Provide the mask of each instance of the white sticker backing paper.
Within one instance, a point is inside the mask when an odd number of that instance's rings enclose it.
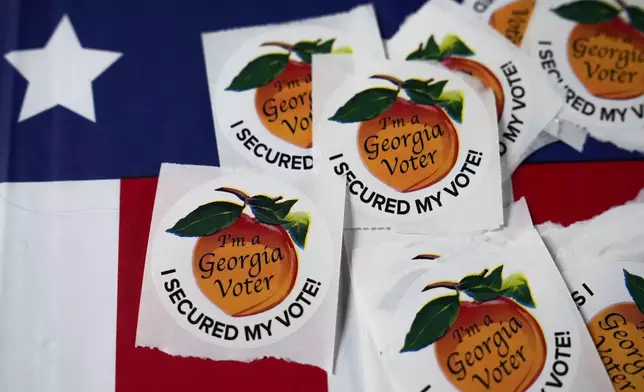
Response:
[[[644,26],[642,19],[644,8],[641,2],[612,2],[601,0],[539,0],[526,34],[527,46],[534,64],[538,65],[565,101],[564,109],[560,115],[562,129],[582,128],[597,139],[611,142],[624,149],[644,151],[644,55]]]
[[[644,200],[636,200],[622,206],[616,207],[588,221],[576,223],[566,228],[549,223],[539,226],[539,230],[550,250],[588,327],[606,370],[616,391],[641,390],[644,386],[642,375],[644,371],[644,346],[641,339],[644,326],[644,226],[640,225],[644,218]],[[644,198],[644,191],[639,195]]]
[[[345,179],[348,188],[350,208],[344,228],[357,229],[382,228],[414,233],[468,231],[472,232],[498,228],[503,222],[500,167],[498,149],[498,135],[492,94],[473,79],[438,65],[421,62],[398,62],[380,61],[358,56],[343,56],[315,55],[314,60],[314,82],[325,87],[314,90],[315,150],[323,169]]]
[[[462,7],[450,0],[432,0],[407,19],[396,34],[386,44],[391,59],[437,62],[453,70],[466,73],[478,79],[495,93],[496,113],[499,124],[499,147],[504,178],[508,178],[520,163],[525,151],[554,118],[564,104],[554,88],[549,85],[547,79],[527,55],[480,20],[464,13]]]
[[[364,302],[370,328],[381,352],[384,365],[395,391],[425,391],[433,389],[444,391],[477,391],[498,390],[560,391],[610,390],[610,381],[602,371],[602,363],[598,354],[562,278],[535,230],[530,228],[513,241],[503,244],[481,244],[451,256],[438,254],[431,245],[393,248],[390,253],[379,247],[360,251],[352,261],[363,268],[352,268],[352,274],[357,274],[369,265],[375,270],[388,263],[390,272],[399,264],[398,274],[382,274],[379,279],[357,285],[360,300]]]
[[[391,392],[392,388],[383,364],[380,351],[376,345],[368,324],[369,313],[365,313],[365,301],[358,302],[358,297],[372,282],[377,285],[380,279],[371,275],[390,276],[392,281],[397,281],[396,275],[408,268],[424,267],[412,258],[426,250],[430,239],[432,251],[439,255],[450,256],[465,252],[471,247],[476,247],[489,242],[501,244],[518,237],[525,229],[532,229],[532,221],[524,198],[505,209],[507,219],[503,229],[470,237],[457,236],[453,237],[426,236],[416,235],[395,236],[391,232],[377,231],[363,231],[345,232],[345,243],[347,247],[356,248],[379,246],[383,253],[371,263],[352,263],[353,267],[362,268],[358,271],[352,270],[353,279],[346,310],[346,320],[340,331],[340,341],[335,373],[329,376],[329,392],[363,391],[380,392]],[[389,260],[387,254],[400,261],[396,263],[378,262],[382,260]],[[420,251],[411,248],[423,246]],[[360,284],[360,292],[354,289]],[[401,241],[392,242],[394,238]],[[383,322],[388,323],[386,317]],[[399,286],[404,290],[404,285]]]
[[[308,182],[300,182],[297,188],[260,173],[247,170],[230,170],[208,167],[163,164],[155,202],[147,252],[136,342],[137,346],[155,347],[174,355],[202,357],[220,360],[250,360],[270,356],[331,369],[333,359],[345,190],[343,183],[330,176],[312,175]]]
[[[492,27],[518,47],[520,47],[522,42],[532,14],[535,6],[535,0],[463,0],[461,4],[475,15],[486,22]]]
[[[377,58],[384,58],[384,51],[373,7],[369,5],[357,7],[348,12],[276,25],[258,26],[203,34],[202,38],[220,165],[232,168],[253,168],[274,174],[291,176],[295,175],[306,176],[313,168],[312,147],[312,133],[311,58],[314,53],[345,53],[368,54]]]

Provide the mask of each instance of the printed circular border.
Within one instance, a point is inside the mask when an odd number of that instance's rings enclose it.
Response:
[[[482,98],[471,86],[455,73],[440,66],[424,63],[407,62],[399,65],[396,72],[389,72],[402,80],[423,77],[430,77],[441,80],[448,79],[449,81],[445,88],[451,90],[464,90],[464,120],[462,124],[454,124],[457,129],[459,141],[459,154],[456,162],[449,174],[435,184],[417,191],[402,193],[392,189],[372,174],[361,161],[355,142],[355,135],[360,124],[341,124],[328,120],[324,122],[325,134],[325,165],[333,166],[345,161],[358,180],[363,181],[366,186],[384,196],[398,200],[404,200],[410,204],[410,211],[414,211],[415,200],[426,198],[449,185],[461,171],[458,170],[464,165],[469,149],[483,153],[481,163],[476,169],[476,174],[472,176],[472,183],[463,188],[459,188],[459,195],[455,197],[449,196],[441,200],[449,200],[449,205],[445,205],[437,210],[411,215],[399,215],[378,211],[360,202],[354,194],[350,193],[349,197],[363,210],[374,216],[405,222],[416,221],[446,213],[470,196],[487,176],[488,165],[492,159],[492,140],[497,133],[496,118],[491,119]],[[357,92],[374,87],[392,87],[386,82],[382,83],[369,78],[370,75],[359,74],[348,79],[338,87],[327,101],[323,112],[324,118],[329,118]],[[342,153],[343,158],[336,161],[330,160],[330,158]],[[351,139],[347,137],[347,133],[352,133]],[[486,126],[481,124],[481,120],[485,120]]]
[[[221,177],[207,182],[190,190],[166,212],[156,231],[150,250],[152,271],[155,288],[164,307],[177,324],[199,339],[218,346],[239,349],[260,347],[278,342],[296,332],[306,324],[324,301],[339,263],[339,256],[334,248],[329,230],[324,216],[311,200],[302,192],[290,186],[259,174],[250,174],[246,172]],[[216,200],[239,202],[233,195],[213,191],[220,186],[224,186],[242,189],[249,194],[257,194],[282,195],[286,198],[298,198],[295,208],[299,211],[307,211],[311,216],[307,243],[304,249],[297,248],[299,264],[295,285],[287,297],[278,305],[262,313],[244,317],[234,317],[227,315],[204,295],[194,279],[192,261],[192,251],[197,239],[176,236],[165,231],[171,227],[180,219],[200,205]],[[213,336],[215,328],[208,334],[187,321],[187,317],[178,313],[178,303],[173,303],[169,296],[174,290],[169,291],[163,286],[172,278],[177,278],[186,296],[200,312],[223,325],[219,325],[221,338]],[[268,326],[271,322],[271,336],[262,338],[258,341],[244,341],[245,327],[255,329],[261,323]],[[312,305],[304,305],[296,299],[306,284],[311,288],[311,283],[306,283],[307,278],[311,278],[320,283],[318,292],[312,300],[310,296],[305,296]],[[289,307],[296,302],[301,303],[304,312],[297,318],[290,318],[291,324],[287,327],[275,318],[279,316],[284,320]],[[238,328],[238,338],[233,340],[224,339],[230,324]],[[177,270],[172,274],[162,275],[162,271]],[[249,210],[246,214],[253,215]]]
[[[213,108],[220,135],[224,134],[227,141],[239,155],[254,166],[274,174],[297,172],[307,173],[311,170],[285,168],[276,163],[268,163],[264,157],[259,157],[243,144],[253,136],[258,139],[255,144],[264,144],[269,149],[297,157],[309,157],[311,164],[313,161],[313,147],[307,149],[291,144],[268,131],[255,111],[255,89],[239,92],[225,90],[230,84],[234,77],[252,60],[261,55],[281,51],[273,47],[261,47],[262,42],[277,41],[296,42],[300,40],[330,39],[335,38],[334,47],[350,46],[356,52],[360,51],[355,42],[339,31],[326,27],[315,25],[295,25],[286,27],[280,27],[258,35],[244,43],[223,65],[216,79]],[[245,128],[247,133],[241,134]],[[311,122],[311,131],[313,126]]]
[[[559,307],[555,313],[553,307],[547,308],[539,300],[539,293],[552,292],[552,287],[548,283],[548,273],[532,273],[528,278],[537,306],[528,310],[539,324],[543,333],[546,344],[546,356],[543,369],[530,388],[533,389],[547,382],[555,361],[554,355],[556,347],[556,332],[569,332],[563,337],[577,343],[566,349],[571,357],[566,357],[567,371],[567,377],[562,392],[569,391],[575,387],[571,380],[574,380],[579,368],[578,364],[581,350],[580,334],[587,331],[580,332],[579,324],[574,316],[577,311],[571,299],[568,306]],[[413,371],[409,364],[395,364],[394,356],[410,354],[399,354],[401,347],[412,320],[420,308],[432,299],[442,296],[443,292],[431,294],[421,291],[428,283],[446,280],[450,280],[461,273],[457,280],[463,277],[481,271],[476,271],[471,267],[466,267],[465,260],[460,260],[458,268],[448,272],[439,268],[431,268],[413,283],[401,298],[393,319],[403,321],[396,324],[391,334],[399,339],[390,339],[387,345],[385,355],[397,368]],[[433,347],[428,347],[413,354],[423,353],[424,373],[429,381],[431,375],[432,388],[437,387],[441,390],[450,391],[457,391],[440,369]],[[516,272],[514,265],[510,271],[503,271],[503,277]],[[461,300],[474,301],[462,293]],[[455,259],[450,261],[458,264],[459,260]]]
[[[531,41],[529,46],[534,61],[540,61],[537,65],[541,68],[541,63],[551,60],[555,60],[556,69],[560,74],[547,75],[565,99],[567,88],[571,88],[576,97],[580,97],[585,102],[590,102],[595,105],[595,110],[591,116],[585,115],[576,110],[564,99],[563,117],[575,123],[585,127],[600,127],[611,128],[618,126],[634,130],[638,124],[634,121],[618,123],[600,120],[601,108],[606,107],[624,110],[628,113],[630,107],[639,105],[644,102],[644,94],[630,99],[618,100],[607,99],[594,96],[589,92],[573,71],[568,59],[567,50],[570,33],[578,25],[557,15],[551,10],[566,2],[560,1],[553,1],[548,5],[548,9],[539,10],[543,14],[533,20],[527,37]],[[545,59],[540,58],[541,50],[552,50],[552,56]],[[541,42],[551,42],[550,45],[541,44]],[[543,69],[547,73],[550,69]],[[538,4],[536,9],[540,9]]]

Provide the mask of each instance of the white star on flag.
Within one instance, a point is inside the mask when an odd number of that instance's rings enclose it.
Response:
[[[59,23],[46,45],[41,49],[18,50],[7,53],[4,58],[15,67],[29,83],[23,100],[18,123],[54,107],[60,105],[94,122],[96,121],[93,97],[92,82],[121,57],[123,53],[83,48],[69,19],[65,14]]]

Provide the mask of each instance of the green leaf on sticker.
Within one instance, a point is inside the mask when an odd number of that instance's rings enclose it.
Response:
[[[460,281],[457,287],[470,297],[479,302],[488,301],[497,298],[503,294],[505,290],[501,289],[502,281],[502,274],[503,266],[501,265],[493,270],[490,274],[486,276],[487,269],[479,274],[466,276]]]
[[[644,10],[636,6],[627,6],[625,9],[629,19],[631,25],[641,32],[644,32]]]
[[[516,273],[507,277],[503,282],[502,289],[506,290],[504,294],[505,297],[512,299],[524,306],[532,308],[536,306],[529,287],[527,279],[523,274]]]
[[[409,79],[403,82],[401,87],[404,89],[419,90],[425,89],[427,85],[428,84],[424,81],[419,79]]]
[[[462,291],[476,301],[483,302],[492,300],[497,298],[501,296],[506,292],[502,289],[496,289],[487,285],[484,281],[480,285],[474,286]]]
[[[428,38],[424,50],[426,56],[431,57],[438,57],[442,54],[441,53],[440,49],[433,36],[433,35]]]
[[[264,195],[256,195],[251,197],[246,200],[246,203],[250,205],[261,205],[265,206],[267,205],[271,205],[275,203],[274,198]]]
[[[291,200],[287,200],[277,203],[276,206],[277,208],[276,213],[277,215],[285,218],[290,212],[290,211],[293,206],[297,201],[297,199],[289,199]]]
[[[419,48],[407,56],[406,60],[437,60],[441,58],[441,52],[432,34],[429,38],[425,46],[421,44]]]
[[[429,105],[438,103],[440,97],[447,82],[446,80],[430,84],[421,80],[415,79],[411,79],[404,82],[402,86],[406,93],[414,103]]]
[[[321,43],[319,41],[303,41],[299,42],[294,45],[292,50],[296,53],[298,57],[307,63],[311,63],[313,54],[331,53],[333,44],[335,41],[335,39],[331,39]]]
[[[285,223],[282,224],[282,226],[290,235],[293,241],[298,247],[302,249],[305,247],[308,230],[310,223],[310,215],[305,212],[295,212],[290,214],[285,217]]]
[[[286,217],[290,211],[292,207],[297,201],[297,199],[286,200],[282,201],[278,201],[273,198],[263,195],[257,195],[247,199],[246,203],[250,206],[258,206],[267,207],[275,212],[275,215],[280,218]]]
[[[644,313],[644,280],[642,277],[629,273],[627,270],[623,269],[625,280],[625,284],[628,291],[633,300],[640,310],[640,311]]]
[[[293,46],[293,50],[301,59],[307,63],[311,63],[311,58],[312,54],[317,53],[319,48],[318,43],[310,41],[302,41],[297,43]]]
[[[418,311],[406,336],[404,344],[400,352],[412,352],[420,350],[432,344],[444,336],[455,321],[458,315],[460,305],[459,298],[459,294],[437,297],[426,304]]]
[[[262,222],[273,225],[280,225],[286,222],[285,220],[277,215],[274,209],[269,206],[255,205],[250,207],[252,212],[257,219]]]
[[[333,50],[332,51],[331,53],[336,54],[349,54],[353,53],[353,51],[351,47],[347,46],[343,46]]]
[[[432,84],[428,84],[427,87],[430,96],[438,98],[442,95],[444,88],[447,83],[447,79],[442,81],[438,81]]]
[[[292,207],[297,201],[295,199],[278,202],[270,198],[263,195],[259,195],[248,199],[247,204],[250,206],[251,210],[257,219],[264,223],[275,225],[278,225],[286,223],[285,219]]]
[[[335,41],[335,39],[330,39],[326,41],[321,43],[319,46],[319,52],[317,53],[331,53],[332,51],[332,47]]]
[[[493,270],[484,280],[483,283],[488,286],[496,290],[501,290],[503,281],[502,277],[503,265],[501,265]]]
[[[423,52],[422,45],[421,47],[412,52],[407,56],[406,60],[423,60],[424,53]]]
[[[484,278],[484,277],[479,274],[475,275],[469,275],[462,278],[457,287],[461,290],[465,290],[471,287],[477,286],[479,285],[483,282]]]
[[[285,69],[289,59],[289,54],[282,54],[274,53],[261,56],[253,60],[245,66],[226,89],[232,91],[243,91],[260,87],[269,83]]]
[[[242,212],[244,206],[233,203],[220,201],[214,201],[200,206],[180,220],[171,228],[165,231],[181,237],[196,237],[212,235],[232,225],[238,219]]]
[[[454,56],[470,56],[475,54],[473,50],[468,47],[459,37],[453,34],[449,34],[445,36],[440,45],[441,58],[445,57]]]
[[[298,51],[294,50],[294,51],[299,58],[303,61],[310,64],[312,61],[312,57],[311,53],[304,52],[302,51]]]
[[[453,90],[445,92],[440,96],[439,100],[438,105],[444,109],[450,117],[459,123],[461,123],[463,119],[463,103],[464,99],[462,91],[458,90]]]
[[[617,8],[601,1],[589,0],[581,0],[564,4],[552,10],[556,14],[564,19],[582,24],[594,24],[607,22],[617,17],[620,12],[621,11]]]
[[[345,123],[360,122],[372,119],[376,117],[391,107],[397,98],[398,92],[399,91],[385,88],[372,88],[360,92],[354,96],[341,107],[336,112],[329,120],[341,123]]]

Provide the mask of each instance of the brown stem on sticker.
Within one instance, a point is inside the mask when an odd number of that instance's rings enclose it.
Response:
[[[403,83],[402,81],[394,77],[388,75],[380,74],[375,74],[377,75],[373,75],[369,78],[374,79],[378,79],[385,80],[395,85],[399,88],[401,88]]]
[[[432,254],[419,254],[412,259],[415,260],[434,260],[440,257],[440,255]]]
[[[274,202],[276,202],[282,200],[283,197],[281,196],[279,196],[271,200]]]
[[[445,288],[453,290],[458,292],[460,291],[459,284],[455,282],[449,281],[440,281],[428,285],[423,288],[422,292],[423,292],[436,288]],[[478,276],[483,277],[488,273],[488,269],[486,267]]]
[[[244,192],[240,190],[228,187],[221,187],[214,190],[232,194],[239,198],[239,199],[245,203],[250,197],[249,195]]]
[[[278,41],[268,41],[263,43],[259,46],[275,46],[280,47],[290,52],[291,51],[293,50],[293,45],[284,42]]]
[[[437,288],[445,288],[457,291],[459,291],[458,287],[458,283],[449,281],[440,281],[428,285],[421,291],[423,292]]]

